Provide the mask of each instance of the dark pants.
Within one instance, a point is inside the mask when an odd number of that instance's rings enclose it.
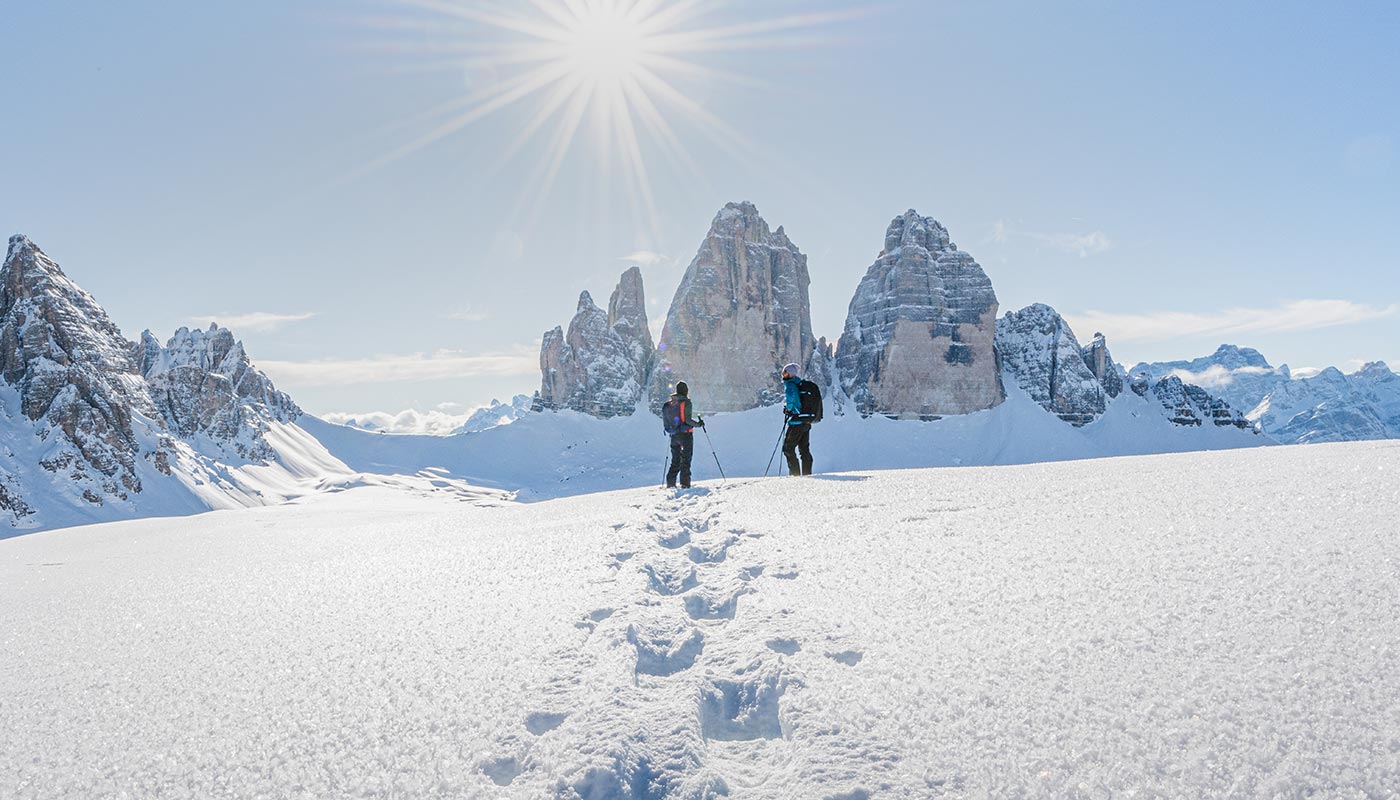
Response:
[[[693,452],[693,431],[671,435],[671,452],[670,465],[666,477],[667,487],[676,487],[678,475],[681,488],[689,488],[691,483],[691,463]]]
[[[813,458],[810,448],[810,440],[811,424],[799,424],[789,425],[784,439],[783,452],[788,463],[790,475],[812,475]],[[801,454],[801,463],[799,469],[798,450]]]

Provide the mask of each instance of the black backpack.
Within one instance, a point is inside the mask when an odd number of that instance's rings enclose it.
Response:
[[[807,423],[816,423],[823,420],[823,405],[822,396],[818,385],[811,381],[803,379],[798,385],[800,409],[797,419]]]
[[[686,397],[667,401],[662,407],[662,418],[665,435],[673,436],[684,431],[687,426],[684,423],[684,411],[683,404],[687,401]]]

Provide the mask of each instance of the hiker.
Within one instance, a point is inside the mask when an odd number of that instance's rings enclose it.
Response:
[[[669,401],[663,405],[662,414],[664,431],[670,437],[671,447],[670,463],[666,476],[666,488],[676,488],[678,477],[680,489],[689,489],[691,482],[691,464],[694,442],[693,431],[695,427],[705,428],[704,420],[693,417],[693,404],[688,395],[688,385],[683,381],[677,383]]]
[[[810,448],[811,423],[821,420],[821,395],[815,384],[802,379],[800,367],[793,362],[783,367],[782,378],[785,395],[784,413],[787,424],[782,450],[787,461],[790,476],[812,475],[813,458]],[[800,466],[798,456],[799,449],[801,457]]]

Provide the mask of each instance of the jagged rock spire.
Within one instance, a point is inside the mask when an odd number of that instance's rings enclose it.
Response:
[[[752,202],[729,203],[717,214],[675,294],[658,346],[657,368],[652,379],[652,405],[659,407],[679,379],[689,382],[698,407],[707,411],[739,411],[780,402],[782,394],[777,375],[783,363],[807,363],[817,343],[811,325],[807,260],[781,227],[772,231]]]
[[[653,346],[646,315],[644,289],[640,269],[634,266],[624,273],[610,299],[608,311],[598,308],[587,290],[580,294],[575,315],[566,332],[561,326],[544,333],[541,350],[542,383],[536,406],[541,409],[569,409],[601,417],[608,417],[632,414],[641,398],[653,356]]]

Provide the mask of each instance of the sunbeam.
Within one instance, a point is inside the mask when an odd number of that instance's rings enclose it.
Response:
[[[417,51],[435,66],[488,70],[497,78],[491,86],[449,99],[417,117],[409,139],[355,170],[355,177],[404,159],[507,109],[519,106],[530,110],[497,163],[523,157],[535,159],[528,185],[520,186],[516,214],[537,215],[566,164],[578,157],[604,198],[610,185],[626,195],[622,202],[639,226],[654,230],[658,219],[647,155],[659,155],[666,166],[695,179],[700,173],[686,147],[684,131],[692,131],[732,156],[750,149],[747,138],[688,91],[692,84],[706,82],[751,88],[771,88],[771,83],[705,64],[701,58],[718,52],[803,46],[820,41],[820,29],[865,13],[854,11],[797,14],[736,21],[737,5],[696,0],[531,0],[507,4],[475,0],[393,0],[401,20],[389,25],[379,16],[376,26],[388,34],[419,37],[413,44],[378,42],[381,49],[398,53]],[[796,45],[789,37],[797,31],[814,35]],[[591,140],[591,147],[575,145],[580,135]]]

